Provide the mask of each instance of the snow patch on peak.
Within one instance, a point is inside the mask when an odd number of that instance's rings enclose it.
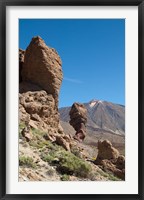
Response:
[[[90,108],[91,107],[94,107],[96,104],[96,102],[93,102],[89,103]]]
[[[91,108],[95,106],[97,104],[98,100],[91,100],[89,103],[89,105]]]
[[[97,104],[99,103],[103,104],[103,101],[101,100],[93,100],[89,102],[89,107],[92,108]]]

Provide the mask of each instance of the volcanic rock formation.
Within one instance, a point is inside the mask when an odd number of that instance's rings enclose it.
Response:
[[[125,178],[125,157],[119,154],[119,151],[115,148],[112,145],[108,140],[103,140],[105,141],[98,141],[98,155],[96,161],[95,159],[95,164],[99,165],[103,166],[102,167],[105,171],[109,171],[111,172],[118,177],[124,180]]]
[[[62,63],[60,58],[58,54],[55,49],[51,48],[48,47],[40,37],[34,37],[26,50],[25,54],[23,70],[22,71],[22,77],[23,81],[27,81],[37,85],[39,86],[49,94],[51,94],[55,100],[56,105],[58,102],[58,95],[60,88],[62,80],[63,75],[62,72],[62,66],[61,68]]]
[[[38,36],[39,37],[34,37],[25,52],[20,49],[19,54],[20,58],[19,59],[20,75],[21,79],[19,87],[19,120],[24,122],[32,127],[40,129],[46,131],[50,133],[62,132],[62,129],[59,123],[58,102],[58,96],[63,76],[62,71],[61,65],[61,60],[57,52],[53,48],[49,48],[42,39]]]
[[[24,57],[25,51],[21,49],[19,49],[19,84],[22,80],[21,72],[22,70],[24,61]]]
[[[87,115],[87,111],[84,105],[79,103],[74,103],[71,108],[70,112],[69,113],[70,117],[70,121],[69,122],[72,127],[76,130],[76,134],[75,134],[74,138],[79,141],[83,141],[86,135],[86,129]]]

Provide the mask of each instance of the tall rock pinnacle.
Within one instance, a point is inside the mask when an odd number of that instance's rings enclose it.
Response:
[[[48,47],[42,39],[38,36],[33,38],[32,39],[32,40],[25,52],[25,56],[24,63],[22,71],[22,77],[23,81],[27,81],[37,85],[39,86],[49,94],[51,94],[55,99],[57,104],[58,100],[58,95],[60,88],[62,80],[63,75],[61,66],[62,64],[61,60],[58,54],[55,49],[51,48]]]
[[[87,114],[87,110],[83,104],[78,103],[74,103],[71,108],[69,115],[70,115],[70,122],[69,122],[73,127],[76,131],[76,133],[74,137],[75,139],[79,141],[83,141],[86,135],[86,130]]]
[[[20,80],[19,91],[19,120],[25,122],[31,126],[39,129],[44,130],[51,132],[58,132],[63,131],[59,123],[58,102],[58,96],[63,76],[61,64],[61,60],[57,52],[52,48],[48,47],[42,39],[38,36],[33,38],[23,55],[24,59],[22,65],[20,64],[20,76],[22,80]],[[21,50],[19,54],[21,56]]]

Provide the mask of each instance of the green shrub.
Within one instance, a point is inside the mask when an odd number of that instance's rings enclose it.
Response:
[[[22,138],[22,136],[21,132],[25,126],[26,125],[22,122],[20,122],[19,125],[19,138]]]
[[[77,148],[72,148],[71,151],[73,154],[79,158],[82,158],[81,153]]]
[[[19,158],[19,164],[20,166],[24,166],[34,168],[36,167],[36,165],[33,160],[33,158],[29,157],[22,156],[20,157]]]
[[[61,181],[69,181],[69,175],[65,174],[61,176]]]
[[[59,164],[58,170],[60,170],[62,174],[66,174],[71,175],[73,174],[79,177],[84,177],[84,178],[88,177],[91,171],[91,166],[87,163],[81,159],[77,157],[71,153],[70,152],[62,151],[59,160],[60,161]]]
[[[48,149],[48,152],[42,152],[41,157],[41,159],[53,165],[56,165],[57,167],[57,171],[61,173],[62,174],[72,175],[73,174],[79,177],[89,177],[91,170],[91,166],[85,161],[80,158],[79,158],[72,153],[65,150],[61,147],[57,145],[51,144],[51,149]]]
[[[47,133],[45,133],[45,132],[35,128],[31,128],[32,133],[36,135],[42,136]]]
[[[120,181],[122,179],[120,179],[112,174],[113,173],[107,172],[105,172],[101,170],[97,172],[99,173],[99,174],[107,178],[109,179],[107,180],[114,181]]]
[[[48,146],[49,145],[48,141],[46,141],[42,139],[40,140],[33,140],[29,142],[29,145],[35,147],[39,149],[41,149]]]
[[[48,154],[44,155],[41,157],[43,161],[47,162],[51,164],[54,159],[54,156],[50,155],[51,154]]]

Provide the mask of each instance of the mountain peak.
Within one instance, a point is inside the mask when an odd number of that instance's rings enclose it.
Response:
[[[102,100],[98,100],[94,99],[89,102],[89,107],[93,108],[93,107],[99,103],[103,103],[103,101]]]

